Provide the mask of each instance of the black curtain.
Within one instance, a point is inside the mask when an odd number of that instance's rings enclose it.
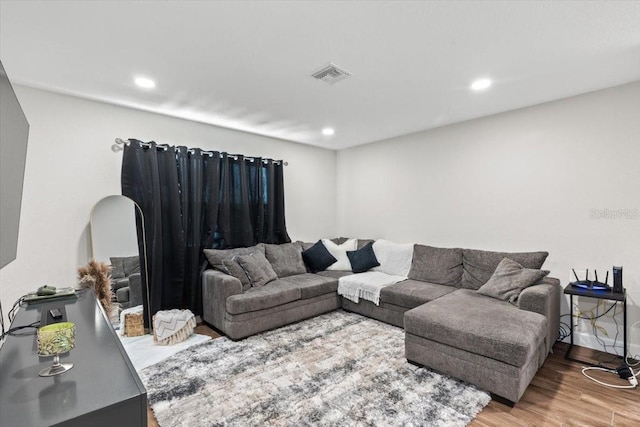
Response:
[[[122,169],[122,192],[139,204],[144,215],[144,230],[146,237],[147,269],[149,290],[147,311],[152,315],[161,310],[175,308],[188,308],[196,314],[202,314],[202,293],[200,283],[201,266],[205,263],[202,249],[207,248],[245,247],[260,243],[283,243],[291,241],[287,233],[284,215],[283,163],[258,158],[249,160],[243,156],[178,147],[166,147],[130,139],[124,150]],[[141,235],[142,222],[139,222],[139,244],[143,253]]]
[[[241,155],[233,156],[223,153],[221,161],[220,200],[220,207],[218,223],[218,234],[215,240],[216,246],[222,248],[245,247],[260,243],[285,243],[291,241],[286,229],[284,209],[284,196],[283,167],[282,162],[275,162],[270,159],[253,158],[250,162]]]

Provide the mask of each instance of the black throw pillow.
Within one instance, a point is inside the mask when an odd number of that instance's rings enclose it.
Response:
[[[318,242],[308,249],[302,252],[303,259],[310,272],[314,273],[325,270],[328,267],[338,261],[327,249],[320,239]]]
[[[369,242],[364,246],[362,248],[355,251],[347,251],[347,255],[351,264],[352,270],[355,273],[360,273],[368,271],[372,268],[380,265],[375,255],[373,248],[373,242]]]

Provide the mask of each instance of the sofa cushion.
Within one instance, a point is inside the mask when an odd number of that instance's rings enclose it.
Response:
[[[322,239],[322,243],[337,261],[331,264],[326,270],[352,271],[349,259],[346,252],[356,250],[357,244],[357,239],[351,239],[339,244],[337,244],[330,240],[326,239]]]
[[[375,254],[380,265],[372,270],[384,273],[397,276],[407,277],[410,270],[413,256],[413,244],[401,244],[381,239],[374,242],[373,247]]]
[[[373,242],[369,242],[361,248],[354,251],[347,251],[347,256],[350,262],[351,266],[351,270],[355,273],[360,273],[365,272],[372,268],[379,266],[380,264],[377,259],[373,250]]]
[[[386,303],[410,309],[434,300],[455,290],[456,288],[449,286],[408,279],[390,286],[386,287],[381,290],[380,299],[380,303]]]
[[[110,260],[112,268],[111,271],[111,276],[114,278],[120,278],[127,277],[135,273],[140,273],[140,260],[139,256],[135,255],[130,257],[111,257]]]
[[[459,289],[441,297],[436,301],[422,305],[405,313],[405,332],[443,344],[497,360],[516,367],[522,367],[535,355],[547,332],[547,319],[543,315],[519,309],[506,302],[482,295],[467,289]]]
[[[114,279],[120,279],[125,278],[123,258],[117,257],[111,257],[110,259],[111,267],[110,274],[113,280]]]
[[[271,265],[262,252],[257,251],[247,255],[239,255],[233,258],[242,268],[248,277],[252,287],[261,287],[278,278]]]
[[[229,314],[239,314],[267,309],[294,301],[299,300],[301,296],[300,288],[288,282],[278,279],[261,287],[255,288],[251,288],[246,292],[228,297],[226,301],[226,309]]]
[[[549,271],[545,270],[531,269],[526,269],[516,262],[505,257],[499,264],[490,279],[478,289],[478,293],[515,304],[522,290],[537,283],[544,277],[548,275]]]
[[[462,279],[463,267],[463,251],[459,248],[440,248],[417,244],[414,247],[412,263],[408,278],[438,284],[460,287]]]
[[[362,248],[366,245],[370,243],[372,244],[376,241],[372,239],[357,239],[357,249],[361,249]]]
[[[290,276],[292,275],[306,273],[306,268],[302,256],[302,245],[298,242],[293,243],[277,244],[264,244],[265,256],[273,268],[279,278]]]
[[[534,269],[540,269],[549,253],[547,252],[526,252],[518,253],[496,252],[468,249],[463,249],[463,265],[462,288],[472,289],[477,290],[488,281],[494,272],[498,265],[504,258],[508,258],[520,264],[525,268]]]
[[[111,289],[115,291],[120,289],[124,287],[129,287],[130,283],[129,278],[121,278],[117,279],[112,279],[111,284]]]
[[[315,273],[324,270],[338,260],[329,252],[324,244],[319,240],[317,243],[302,252],[303,259],[310,273]]]
[[[247,290],[251,287],[251,283],[249,278],[243,268],[238,263],[235,258],[231,259],[223,259],[222,263],[225,270],[225,273],[236,278],[241,281],[243,291]]]
[[[332,242],[338,245],[340,245],[351,239],[344,237],[336,237],[338,238],[334,238],[330,239]]]
[[[301,292],[301,299],[308,299],[329,293],[337,292],[338,284],[337,278],[325,277],[316,274],[304,273],[299,275],[290,276],[280,279],[293,284],[299,288]]]
[[[116,290],[116,300],[119,302],[128,302],[130,298],[130,289],[127,285],[126,287],[122,287]]]
[[[219,271],[226,272],[222,262],[223,259],[231,259],[239,255],[246,255],[260,250],[264,256],[265,251],[263,243],[254,246],[245,248],[221,249],[204,249],[203,251],[210,265]]]

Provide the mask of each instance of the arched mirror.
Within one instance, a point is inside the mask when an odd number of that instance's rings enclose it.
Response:
[[[147,314],[148,285],[146,281],[147,275],[143,274],[146,270],[146,242],[142,239],[142,254],[139,250],[136,222],[136,211],[143,222],[144,220],[141,209],[135,202],[126,196],[118,195],[112,195],[102,199],[92,208],[90,220],[92,256],[95,260],[111,265],[112,288],[117,304],[123,309],[143,305]]]

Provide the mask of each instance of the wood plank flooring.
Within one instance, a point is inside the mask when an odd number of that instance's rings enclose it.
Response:
[[[597,384],[584,377],[581,372],[582,362],[568,361],[564,357],[568,345],[556,342],[554,353],[550,355],[545,364],[538,372],[519,402],[512,408],[492,400],[470,425],[474,427],[535,426],[630,426],[640,427],[640,388],[632,389],[612,389]],[[594,363],[599,363],[616,368],[621,362],[610,355],[574,346],[572,357]],[[622,380],[611,374],[594,372],[593,376],[607,383],[629,385],[628,381]],[[199,325],[195,332],[216,338],[220,336],[217,332],[205,325]],[[148,427],[159,427],[151,409],[148,407]]]

